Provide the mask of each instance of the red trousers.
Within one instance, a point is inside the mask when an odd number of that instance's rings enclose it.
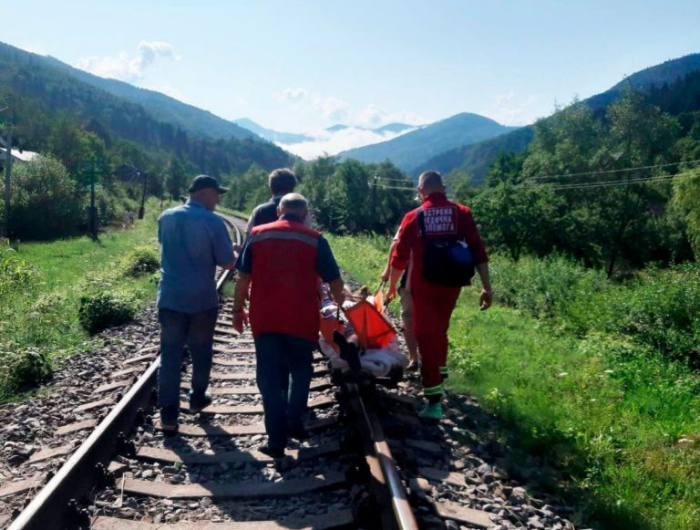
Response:
[[[431,284],[422,283],[411,288],[413,301],[413,319],[415,335],[418,344],[422,362],[422,379],[425,395],[442,395],[442,374],[446,372],[448,345],[447,333],[452,313],[460,294],[461,288],[455,288]]]

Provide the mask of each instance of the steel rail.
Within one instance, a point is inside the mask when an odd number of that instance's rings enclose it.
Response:
[[[59,530],[64,527],[64,518],[71,501],[83,497],[91,488],[104,472],[104,465],[108,463],[113,455],[121,437],[130,431],[140,411],[151,401],[156,384],[160,358],[158,357],[106,417],[51,479],[22,511],[7,530]],[[226,281],[230,278],[232,270],[225,270],[217,280],[217,291],[220,291]],[[237,244],[241,242],[240,229],[230,220],[222,216],[227,225],[234,230]]]
[[[349,404],[361,422],[362,427],[361,432],[366,436],[365,443],[365,460],[368,465],[373,480],[371,485],[380,502],[384,507],[381,514],[383,530],[419,530],[419,526],[409,502],[407,493],[401,478],[378,417],[374,409],[365,397],[361,395],[358,385],[351,383],[346,384],[350,394]]]
[[[71,501],[82,498],[104,472],[104,466],[113,456],[120,438],[130,431],[139,412],[151,402],[161,361],[158,357],[116,406],[13,522],[8,530],[59,530],[65,527],[65,520]],[[407,498],[407,494],[376,413],[367,399],[361,395],[359,388],[355,383],[345,383],[350,395],[349,404],[353,411],[363,437],[365,456],[372,478],[371,486],[383,506],[380,515],[383,528],[387,530],[418,530],[418,525]],[[224,284],[232,276],[233,270],[224,270],[217,280],[217,290],[221,290]],[[236,243],[241,244],[241,233],[235,222],[224,216],[220,216],[235,232]]]
[[[107,462],[113,454],[120,436],[130,430],[140,409],[150,401],[157,378],[157,373],[161,358],[157,358],[116,406],[91,434],[88,438],[60,469],[57,473],[11,524],[8,530],[58,530],[63,528],[63,516],[71,500],[82,497],[96,481],[99,471],[98,466]]]

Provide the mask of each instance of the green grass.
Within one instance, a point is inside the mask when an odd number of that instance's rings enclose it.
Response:
[[[81,296],[100,287],[118,291],[141,308],[154,301],[156,290],[154,275],[131,278],[121,274],[124,256],[137,247],[145,246],[157,247],[156,221],[160,212],[157,200],[147,203],[145,220],[137,222],[131,230],[112,230],[102,234],[97,241],[84,237],[37,243],[22,243],[18,245],[16,256],[26,261],[36,272],[35,281],[3,294],[0,298],[0,359],[9,353],[35,351],[46,355],[52,363],[87,348],[89,336],[80,325],[78,317]],[[14,398],[11,389],[3,388],[0,380],[0,401]]]
[[[217,204],[216,211],[221,212],[222,214],[234,216],[243,218],[247,220],[250,214],[251,213],[247,213],[226,207]]]
[[[698,272],[684,270],[645,274],[625,286],[600,282],[596,274],[560,265],[561,274],[547,264],[526,260],[516,265],[496,257],[493,262],[496,305],[486,313],[477,309],[476,289],[465,290],[453,317],[450,332],[451,391],[475,395],[484,409],[498,420],[498,432],[490,434],[509,448],[499,465],[536,491],[546,492],[575,507],[574,522],[600,529],[692,530],[700,528],[700,411],[700,377],[683,363],[670,360],[676,346],[688,343],[682,324],[687,317],[676,298]],[[384,264],[389,241],[380,238],[328,237],[341,265],[358,280],[375,287]],[[677,330],[660,338],[653,326]],[[502,301],[516,307],[499,306],[499,292],[504,295]],[[677,315],[664,317],[671,305]]]

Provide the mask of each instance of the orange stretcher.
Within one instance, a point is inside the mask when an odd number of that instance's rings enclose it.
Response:
[[[387,318],[383,315],[384,307],[382,287],[381,285],[371,301],[363,300],[348,309],[343,310],[348,320],[355,331],[360,345],[366,349],[380,349],[387,346],[396,335],[396,331]],[[331,345],[337,353],[339,349],[333,338],[334,331],[338,331],[344,334],[346,330],[345,326],[340,322],[339,313],[337,318],[320,317],[320,332],[327,344]]]
[[[393,339],[396,335],[396,331],[386,317],[378,311],[376,306],[366,300],[363,300],[353,306],[343,311],[358,337],[360,345],[366,349],[380,349],[386,347]]]

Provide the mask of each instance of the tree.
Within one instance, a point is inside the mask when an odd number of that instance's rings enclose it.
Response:
[[[486,186],[495,187],[500,183],[509,182],[513,184],[518,184],[522,182],[523,165],[525,160],[525,155],[511,152],[502,151],[498,155],[489,169],[486,176],[485,182]]]
[[[58,122],[49,139],[50,152],[59,160],[60,160],[74,178],[79,179],[83,171],[83,165],[87,162],[94,160],[104,161],[106,157],[106,147],[104,141],[94,133],[83,131],[67,119],[63,119]]]
[[[65,167],[58,161],[52,158],[40,156],[28,163],[15,166],[13,173],[13,191],[10,215],[10,228],[12,236],[19,239],[46,240],[69,235],[76,233],[84,221],[84,203],[76,182],[69,175]]]
[[[673,197],[674,205],[684,216],[687,223],[687,228],[688,234],[696,260],[700,260],[700,171],[696,171],[694,175],[688,176],[677,180],[674,184],[674,192]]]
[[[258,166],[254,165],[242,175],[228,178],[227,182],[231,190],[223,196],[223,204],[228,207],[241,211],[250,211],[257,205],[267,200],[270,194],[267,182],[267,172]]]
[[[627,86],[623,91],[622,96],[608,108],[607,115],[610,125],[608,149],[626,168],[641,167],[667,162],[667,155],[676,141],[680,131],[680,125],[676,119],[648,103],[643,94]],[[654,201],[665,202],[664,198],[659,196],[659,189],[653,186],[633,184],[630,181],[648,176],[648,172],[640,171],[625,171],[623,178],[626,182],[622,190],[608,196],[608,202],[613,195],[616,203],[616,227],[609,243],[609,257],[607,269],[608,276],[612,276],[619,255],[629,236],[633,233],[632,226],[637,225],[634,235],[635,239],[645,223],[650,218],[648,205]]]
[[[444,177],[444,181],[448,194],[460,203],[468,203],[477,193],[476,189],[472,184],[471,176],[464,169],[458,169],[450,172]]]
[[[487,240],[490,247],[506,251],[513,260],[517,261],[526,252],[541,256],[551,252],[555,247],[558,233],[564,228],[565,206],[564,199],[553,192],[547,186],[536,186],[526,187],[505,181],[484,190],[472,201],[472,209],[482,228],[482,236]]]
[[[633,182],[655,175],[649,170],[629,171],[632,167],[647,166],[667,162],[680,130],[677,120],[650,104],[644,95],[627,88],[618,99],[608,107],[605,113],[596,115],[587,105],[577,102],[535,125],[535,136],[522,165],[523,185],[551,186],[567,205],[566,230],[554,235],[554,247],[591,265],[605,266],[609,275],[613,274],[621,257],[633,265],[640,265],[655,256],[674,253],[670,247],[659,253],[659,216],[664,216],[664,206],[669,196],[669,185],[662,183]],[[509,172],[503,160],[500,168],[494,167],[501,174]],[[668,241],[661,244],[676,245]]]
[[[167,191],[173,200],[179,200],[186,187],[187,181],[187,174],[182,160],[178,157],[173,157],[170,162],[165,184]]]

